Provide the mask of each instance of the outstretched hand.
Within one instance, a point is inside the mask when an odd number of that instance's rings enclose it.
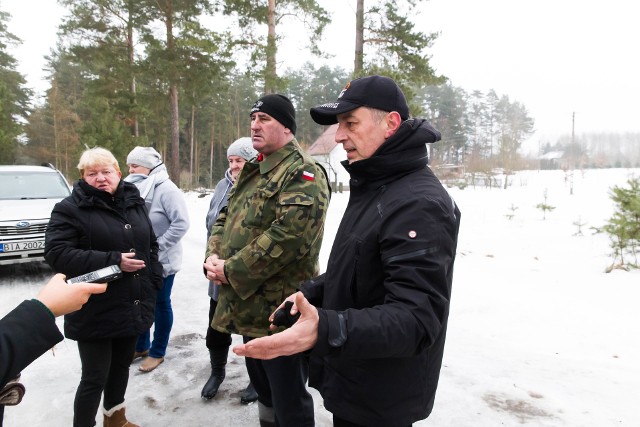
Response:
[[[291,308],[291,314],[293,315],[299,312],[300,316],[296,323],[292,326],[284,331],[270,336],[254,339],[244,344],[234,346],[233,350],[236,355],[260,359],[272,359],[281,356],[291,355],[303,352],[312,348],[317,343],[319,318],[317,309],[312,305],[308,301],[300,291],[295,294],[295,303]],[[270,319],[273,321],[273,314]]]
[[[79,310],[88,300],[92,294],[102,293],[106,291],[107,287],[107,283],[79,283],[71,284],[67,283],[63,274],[55,274],[49,281],[38,293],[37,299],[47,306],[56,317],[61,315],[66,314]]]

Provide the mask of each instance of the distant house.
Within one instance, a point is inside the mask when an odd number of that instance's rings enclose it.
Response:
[[[565,154],[564,151],[551,151],[539,156],[540,165],[540,169],[547,170],[562,169],[566,164]]]
[[[311,145],[307,151],[312,156],[326,169],[333,191],[348,190],[349,181],[350,177],[340,162],[347,159],[346,154],[342,146],[335,141],[335,136],[338,124],[327,127],[317,140]]]

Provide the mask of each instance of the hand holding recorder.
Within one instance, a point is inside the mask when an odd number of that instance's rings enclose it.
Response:
[[[107,288],[107,283],[92,283],[80,282],[72,284],[66,282],[64,274],[56,274],[39,292],[37,299],[43,303],[56,317],[61,315],[66,314],[79,310],[88,300],[91,295],[105,292]]]

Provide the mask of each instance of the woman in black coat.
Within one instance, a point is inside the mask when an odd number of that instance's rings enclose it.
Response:
[[[126,424],[124,399],[137,336],[152,326],[157,291],[162,282],[162,266],[158,261],[158,246],[144,203],[135,185],[122,181],[118,162],[110,152],[102,148],[94,148],[83,152],[78,165],[82,177],[74,185],[72,194],[54,206],[45,237],[45,260],[58,272],[73,277],[115,264],[124,272],[122,277],[109,283],[106,293],[92,296],[81,310],[65,316],[64,329],[66,337],[77,341],[82,367],[82,376],[74,401],[74,427],[95,426],[95,418],[103,391],[104,423],[109,426]]]

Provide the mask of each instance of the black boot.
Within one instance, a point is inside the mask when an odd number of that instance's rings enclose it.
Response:
[[[221,349],[209,349],[212,371],[210,377],[204,386],[201,393],[201,398],[208,400],[213,398],[217,393],[219,388],[225,377],[225,368],[227,361],[228,351],[228,347]]]
[[[245,390],[241,393],[241,397],[240,399],[242,404],[249,404],[256,401],[258,399],[258,395],[252,383],[250,381],[249,383]]]

